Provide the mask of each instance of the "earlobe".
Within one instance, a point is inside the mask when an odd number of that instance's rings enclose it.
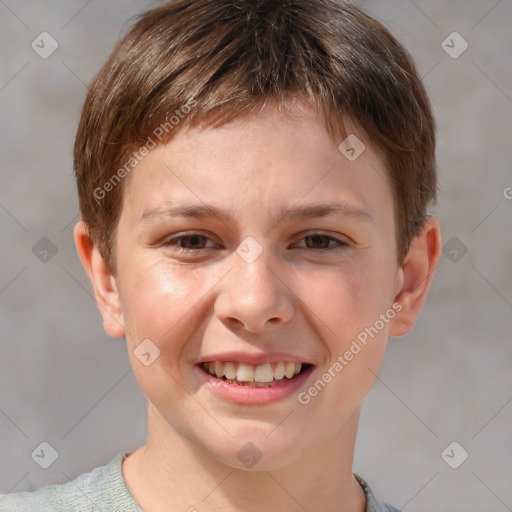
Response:
[[[98,249],[89,235],[87,230],[87,226],[82,220],[76,224],[74,231],[74,237],[76,248],[82,264],[91,281],[94,291],[97,305],[103,320],[103,325],[106,332],[109,336],[120,338],[126,335],[118,285],[115,276],[112,275]]]
[[[420,232],[412,241],[403,265],[400,270],[402,283],[394,301],[402,306],[400,312],[390,323],[388,332],[389,336],[401,336],[411,331],[426,300],[433,276],[441,255],[442,247],[439,221],[433,217],[428,217],[425,222]]]

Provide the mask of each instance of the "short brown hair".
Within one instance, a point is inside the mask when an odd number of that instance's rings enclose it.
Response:
[[[110,269],[115,273],[115,236],[122,204],[124,176],[129,172],[127,161],[135,166],[134,151],[155,138],[155,131],[164,126],[158,142],[167,143],[182,129],[199,125],[218,126],[252,112],[267,101],[283,106],[297,98],[308,103],[324,118],[330,135],[345,135],[344,118],[353,121],[383,153],[394,196],[397,254],[401,265],[413,238],[418,233],[428,216],[427,209],[437,196],[437,176],[435,154],[435,124],[429,100],[411,56],[384,26],[355,6],[340,0],[174,0],[142,14],[116,47],[90,85],[83,108],[74,146],[74,164],[82,218]],[[193,100],[195,107],[183,110]]]

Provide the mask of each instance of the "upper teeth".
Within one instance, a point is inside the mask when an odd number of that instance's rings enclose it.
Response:
[[[203,367],[212,375],[220,379],[224,377],[229,380],[236,380],[242,382],[260,382],[265,383],[283,379],[285,376],[289,379],[300,373],[302,367],[302,363],[287,362],[269,363],[258,365],[254,365],[242,363],[216,361],[214,362],[203,363]]]

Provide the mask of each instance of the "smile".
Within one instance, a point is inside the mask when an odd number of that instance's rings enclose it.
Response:
[[[281,383],[286,380],[290,380],[307,369],[310,365],[301,363],[289,362],[278,362],[255,365],[243,363],[216,361],[214,362],[205,362],[200,365],[202,369],[218,379],[222,380],[234,385],[258,387],[272,387]]]
[[[293,397],[305,384],[315,369],[315,365],[310,363],[289,361],[263,362],[255,361],[261,364],[253,364],[246,362],[222,361],[207,361],[203,361],[195,364],[196,374],[207,387],[211,393],[222,399],[240,404],[253,405],[260,405]]]

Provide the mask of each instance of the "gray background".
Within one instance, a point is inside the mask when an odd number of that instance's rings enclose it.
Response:
[[[511,162],[512,68],[509,61],[512,48],[512,0],[490,1],[363,0],[354,2],[385,23],[411,50],[431,96],[438,123],[438,155],[441,189],[435,213],[442,223],[443,242],[450,244],[439,265],[428,300],[412,334],[391,341],[379,378],[364,404],[353,469],[369,481],[378,497],[408,511],[512,511],[512,351],[511,200],[505,196],[512,184]],[[62,483],[109,461],[117,453],[134,449],[145,441],[145,400],[131,372],[123,340],[109,339],[104,333],[89,284],[75,252],[72,231],[78,212],[71,154],[73,139],[86,87],[132,16],[153,4],[142,1],[26,1],[0,0],[0,35],[2,54],[0,78],[2,181],[0,215],[2,230],[0,291],[2,335],[0,365],[0,492],[31,490],[49,482]],[[31,43],[42,31],[50,32],[60,46],[48,59],[42,59],[31,49]],[[44,440],[58,451],[58,459],[45,471],[32,460],[31,453]],[[470,454],[458,470],[447,466],[440,453],[455,440]],[[452,31],[458,31],[470,46],[455,60],[440,45]],[[46,236],[58,250],[45,264],[33,252],[33,247]],[[458,261],[448,252],[456,248]],[[457,447],[451,460],[461,456]],[[468,247],[464,257],[459,247]]]

